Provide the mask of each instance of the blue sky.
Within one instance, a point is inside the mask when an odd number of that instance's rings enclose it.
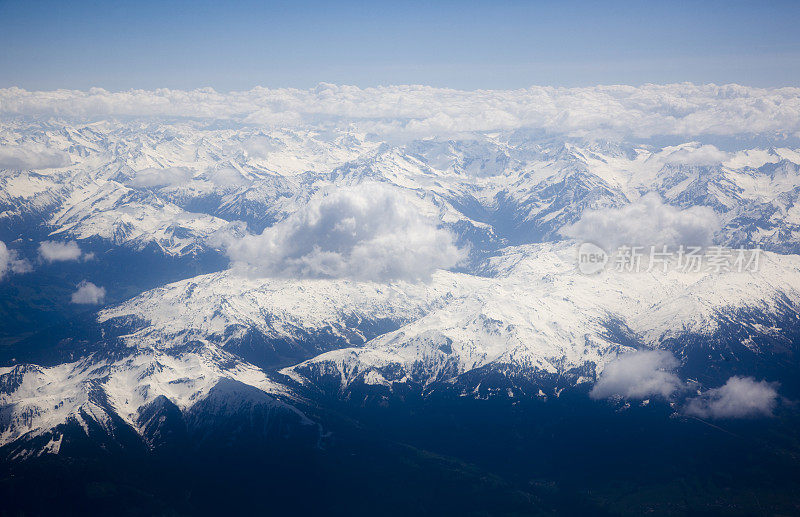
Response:
[[[576,1],[544,2],[221,2],[84,2],[0,1],[0,87],[19,86],[27,89],[86,88],[97,86],[113,90],[162,87],[186,89],[209,86],[222,91],[248,89],[255,86],[308,88],[320,82],[369,86],[392,84],[419,84],[466,89],[503,89],[542,85],[568,86],[681,82],[736,83],[757,86],[800,85],[800,2],[582,2]]]

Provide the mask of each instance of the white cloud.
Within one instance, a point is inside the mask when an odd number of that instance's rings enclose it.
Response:
[[[0,169],[6,169],[25,170],[64,167],[70,165],[71,161],[68,155],[61,151],[38,145],[24,146],[20,146],[0,145]]]
[[[669,148],[664,150],[660,156],[666,163],[673,164],[695,166],[707,166],[718,165],[729,158],[728,153],[722,151],[711,145],[686,145],[676,149]]]
[[[640,399],[656,396],[668,398],[682,387],[682,383],[676,374],[672,372],[679,364],[676,358],[669,352],[661,350],[648,350],[635,352],[623,355],[605,367],[599,379],[590,392],[590,396],[595,399],[601,399],[613,397]]]
[[[248,139],[243,143],[243,147],[249,158],[265,159],[273,152],[279,150],[281,147],[280,143],[274,141],[267,137],[259,136],[255,136]]]
[[[438,227],[435,218],[424,216],[418,204],[420,200],[405,196],[397,191],[380,185],[372,184],[325,192],[315,195],[306,206],[274,226],[266,229],[261,235],[249,235],[228,245],[228,253],[235,265],[251,268],[262,274],[277,276],[323,278],[348,278],[379,281],[404,280],[425,280],[435,269],[452,267],[463,258],[463,252],[456,247],[451,233]]]
[[[161,188],[171,186],[178,186],[186,183],[192,179],[192,172],[183,167],[169,167],[167,168],[148,168],[137,171],[129,183],[132,187],[139,188]]]
[[[793,150],[785,149],[774,149],[770,150],[760,149],[756,149],[744,150],[733,153],[724,165],[734,169],[746,167],[758,168],[768,163],[776,163],[783,159],[788,159],[796,163],[800,162],[800,156]]]
[[[720,227],[719,219],[711,208],[698,206],[682,209],[665,204],[657,194],[650,193],[643,196],[638,200],[622,207],[586,211],[576,223],[562,228],[561,233],[566,236],[595,243],[609,251],[622,245],[655,246],[663,245],[672,246],[704,246],[712,243],[714,234]]]
[[[244,122],[257,125],[283,127],[300,125],[303,119],[302,115],[296,112],[278,111],[274,111],[268,108],[264,108],[250,114],[245,117]]]
[[[164,89],[111,92],[97,88],[86,91],[64,90],[31,92],[18,88],[0,89],[0,115],[9,115],[74,117],[82,120],[120,116],[159,117],[196,117],[214,119],[235,119],[249,124],[292,127],[304,124],[336,124],[384,134],[400,132],[418,136],[467,131],[528,128],[575,136],[605,137],[620,136],[649,137],[663,135],[734,135],[773,133],[792,134],[800,132],[800,88],[757,88],[735,85],[699,85],[681,84],[630,86],[601,86],[578,88],[531,87],[526,89],[465,91],[421,86],[392,86],[369,88],[323,84],[309,90],[256,88],[248,91],[220,93],[208,88],[189,91]]]
[[[4,242],[0,241],[0,279],[3,279],[9,272],[16,273],[25,273],[31,271],[32,268],[29,262],[23,259],[18,258],[17,251],[8,249]]]
[[[709,418],[740,418],[764,416],[771,416],[777,404],[778,396],[775,384],[763,381],[757,382],[751,377],[745,377],[733,376],[723,386],[709,390],[698,397],[689,400],[684,410],[687,415]]]
[[[82,254],[81,250],[76,241],[61,242],[55,241],[44,241],[40,243],[38,251],[41,258],[48,263],[67,261],[75,261],[80,259]]]
[[[236,187],[246,185],[251,182],[241,174],[241,172],[230,166],[226,166],[218,169],[209,171],[207,175],[208,180],[212,182],[216,186],[225,188],[226,187]]]
[[[81,304],[94,305],[103,303],[106,295],[106,291],[104,287],[100,287],[91,282],[86,281],[82,281],[78,286],[77,290],[72,294],[71,299],[72,303],[77,304]]]
[[[6,246],[4,242],[0,241],[0,278],[1,280],[10,269],[11,252]]]

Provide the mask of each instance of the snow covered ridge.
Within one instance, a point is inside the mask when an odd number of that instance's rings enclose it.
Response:
[[[608,270],[594,276],[582,275],[575,266],[576,242],[509,247],[482,265],[482,277],[441,271],[428,283],[398,282],[387,284],[340,279],[289,279],[249,278],[234,270],[197,277],[155,289],[100,313],[99,320],[109,329],[131,330],[121,337],[123,348],[106,348],[78,361],[49,368],[21,365],[0,369],[0,444],[43,442],[20,450],[26,454],[57,451],[66,425],[118,434],[123,427],[150,441],[153,405],[170,403],[183,414],[202,419],[199,411],[222,404],[217,400],[206,402],[220,384],[231,383],[254,389],[262,402],[298,425],[313,425],[292,406],[301,394],[347,396],[354,390],[376,390],[385,395],[397,390],[455,389],[472,396],[484,396],[480,388],[490,375],[508,380],[503,396],[552,396],[567,388],[593,381],[624,352],[672,346],[670,341],[689,335],[712,339],[735,313],[750,312],[777,319],[788,309],[800,307],[800,256],[764,253],[759,271],[725,273],[661,271],[626,273]],[[272,375],[242,358],[235,346],[238,333],[254,330],[269,338],[261,342],[306,344],[323,330],[339,338],[331,351],[306,349],[301,352],[316,356]],[[770,353],[758,344],[780,333],[780,328],[743,320],[736,323],[748,337],[752,354]],[[727,397],[727,390],[711,392],[697,411],[708,411]],[[364,325],[370,321],[383,320],[392,328]]]
[[[522,377],[538,388],[558,378],[561,388],[593,380],[619,354],[639,348],[659,348],[688,335],[713,337],[722,329],[722,323],[737,313],[754,313],[779,319],[787,309],[794,310],[795,320],[800,302],[800,256],[766,254],[759,272],[683,273],[677,271],[629,273],[607,270],[594,277],[576,272],[573,245],[531,245],[507,250],[502,256],[492,260],[493,280],[461,297],[392,332],[373,339],[362,347],[331,351],[282,371],[302,385],[327,389],[334,385],[339,394],[347,395],[352,385],[382,385],[391,388],[398,383],[434,388],[443,384],[479,384],[489,370]],[[780,330],[742,322],[745,333],[755,340]]]
[[[299,411],[281,400],[294,396],[286,388],[272,381],[259,369],[213,347],[195,348],[167,351],[143,349],[121,354],[99,352],[76,362],[45,368],[33,365],[22,365],[0,368],[0,447],[17,442],[21,445],[10,453],[26,456],[45,453],[58,453],[64,436],[70,426],[89,436],[99,429],[105,438],[118,439],[127,431],[132,431],[147,443],[156,438],[150,414],[165,403],[173,405],[180,412],[187,416],[201,407],[206,413],[209,405],[220,406],[232,417],[238,407],[245,407],[248,400],[229,399],[229,392],[251,391],[276,419],[288,419],[300,426],[316,428],[315,424]],[[195,419],[211,418],[216,415],[194,414]]]
[[[202,340],[223,346],[254,330],[270,340],[301,344],[322,331],[339,338],[332,347],[367,344],[358,353],[421,333],[453,343],[446,329],[480,343],[482,349],[493,341],[482,337],[484,325],[500,325],[499,332],[534,355],[536,366],[552,372],[554,367],[545,363],[545,357],[565,359],[575,367],[585,360],[600,364],[604,354],[587,356],[585,337],[598,340],[593,348],[608,347],[613,357],[620,343],[607,338],[607,323],[623,323],[648,346],[656,346],[666,339],[684,332],[711,333],[717,327],[716,314],[727,309],[746,308],[771,313],[783,307],[777,303],[783,295],[792,301],[800,300],[800,256],[763,253],[758,271],[727,272],[660,270],[632,273],[610,269],[592,277],[581,274],[576,265],[577,245],[573,242],[510,247],[483,265],[483,276],[438,271],[429,282],[394,282],[389,284],[342,279],[301,279],[250,277],[236,270],[200,276],[149,291],[119,305],[100,312],[98,320],[109,328],[125,331],[122,338],[129,346],[168,348]],[[511,352],[508,341],[501,341],[496,352],[479,352],[482,359],[469,363],[469,368]],[[385,326],[365,325],[370,322],[383,322]],[[534,350],[536,342],[544,348]]]
[[[305,124],[357,124],[360,131],[428,136],[445,133],[533,128],[557,134],[600,137],[627,135],[641,137],[664,135],[696,136],[705,134],[722,135],[780,133],[796,134],[800,127],[800,88],[761,89],[736,85],[696,85],[688,83],[634,87],[621,85],[578,88],[531,87],[526,89],[502,91],[483,90],[465,91],[419,86],[390,86],[366,89],[322,83],[309,90],[255,88],[249,91],[221,93],[208,88],[190,91],[164,89],[111,92],[96,87],[87,91],[64,90],[31,92],[18,88],[0,89],[0,116],[62,117],[83,120],[111,117],[183,117],[230,120],[262,126],[295,127]]]
[[[800,306],[800,256],[764,253],[758,271],[715,273],[707,271],[685,272],[675,270],[632,273],[608,270],[594,276],[581,275],[576,266],[577,245],[570,242],[510,247],[482,266],[482,276],[439,272],[427,283],[396,282],[388,285],[348,280],[246,278],[236,271],[207,275],[156,289],[99,314],[104,324],[131,330],[122,339],[131,346],[170,348],[197,341],[235,349],[244,332],[255,330],[271,343],[310,344],[324,331],[331,339],[305,351],[316,357],[282,371],[302,384],[315,383],[322,377],[335,376],[343,389],[356,380],[385,383],[413,381],[423,385],[449,380],[488,366],[518,368],[528,373],[561,376],[568,385],[589,380],[620,353],[637,346],[657,347],[688,334],[713,336],[735,311],[753,312],[776,318]],[[755,337],[778,330],[743,323],[746,333]],[[364,325],[369,322],[384,321],[384,326]]]
[[[14,160],[0,161],[0,223],[16,235],[29,234],[32,227],[52,234],[47,240],[97,239],[136,250],[155,248],[174,256],[225,252],[227,243],[283,223],[294,228],[312,228],[286,219],[313,208],[321,193],[341,191],[366,191],[365,185],[380,183],[400,205],[412,205],[427,223],[416,226],[440,226],[462,244],[490,251],[509,244],[562,240],[588,210],[601,210],[592,224],[604,224],[608,235],[615,232],[613,221],[629,204],[645,209],[639,233],[650,234],[649,225],[668,219],[688,219],[702,211],[714,211],[696,230],[714,234],[715,243],[733,246],[760,246],[771,251],[799,252],[800,153],[787,147],[721,149],[701,141],[662,146],[543,135],[529,130],[460,133],[458,137],[398,140],[349,127],[344,129],[308,127],[272,129],[232,121],[223,126],[210,121],[105,121],[75,124],[15,119],[0,123],[0,149],[10,150]],[[429,250],[449,251],[451,264],[457,256],[444,237],[429,240]],[[64,160],[42,162],[37,152],[43,149],[60,153]],[[391,220],[408,225],[413,219],[400,215]],[[444,268],[438,260],[427,263]],[[352,267],[333,268],[353,272]]]
[[[274,358],[313,355],[329,349],[363,343],[374,336],[421,317],[432,309],[443,305],[454,296],[462,296],[485,283],[486,279],[442,271],[437,272],[430,283],[400,281],[388,284],[340,279],[299,279],[249,277],[243,271],[230,270],[223,272],[200,276],[149,291],[117,306],[101,311],[98,318],[107,328],[124,332],[122,340],[130,346],[168,348],[198,342],[235,347],[244,339],[258,335],[262,349],[274,352]]]

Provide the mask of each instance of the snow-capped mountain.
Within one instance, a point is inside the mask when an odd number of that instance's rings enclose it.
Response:
[[[258,423],[266,433],[271,427],[289,429],[296,426],[296,435],[319,436],[321,430],[299,410],[282,400],[294,397],[289,390],[269,379],[262,370],[214,347],[186,346],[172,349],[141,348],[132,350],[101,350],[78,361],[47,368],[33,365],[18,365],[0,370],[0,404],[3,408],[0,441],[8,447],[8,456],[17,459],[45,453],[57,454],[64,444],[83,434],[100,443],[126,442],[138,436],[142,444],[152,447],[163,443],[165,429],[184,420],[189,424],[189,432],[200,433],[213,432],[214,419],[252,417],[255,410],[263,412]]]
[[[365,134],[349,131],[229,129],[202,123],[97,123],[78,126],[18,121],[4,125],[0,144],[18,149],[47,149],[61,156],[46,167],[6,169],[0,177],[0,216],[8,233],[41,224],[56,237],[84,239],[95,238],[138,249],[153,243],[167,255],[182,255],[219,247],[219,233],[259,232],[302,206],[314,192],[327,187],[380,181],[430,199],[439,207],[442,221],[469,239],[502,244],[558,240],[560,228],[576,221],[586,209],[625,205],[647,192],[658,192],[668,203],[680,206],[710,205],[724,221],[720,242],[735,245],[758,245],[776,251],[794,251],[800,220],[796,208],[800,155],[791,149],[747,150],[720,156],[717,163],[709,162],[703,145],[693,143],[661,148],[645,145],[554,140],[532,141],[519,132],[475,134],[468,140],[427,139],[393,144],[375,142]]]
[[[296,280],[253,277],[242,271],[228,270],[185,280],[146,292],[120,305],[101,311],[98,318],[109,333],[120,334],[123,342],[132,347],[155,347],[167,349],[194,343],[212,343],[269,367],[316,355],[331,349],[363,344],[372,338],[417,319],[435,308],[443,306],[456,296],[465,296],[487,280],[481,278],[442,271],[436,273],[430,283],[399,282],[386,284],[339,279],[310,279]]]
[[[716,274],[654,271],[633,274],[611,270],[594,277],[580,274],[575,267],[575,246],[545,244],[506,249],[501,256],[491,260],[492,279],[465,296],[460,296],[411,323],[373,339],[361,347],[331,351],[281,371],[300,384],[333,391],[332,395],[346,395],[354,383],[388,387],[409,384],[428,390],[455,385],[460,390],[476,393],[489,372],[498,372],[514,384],[515,378],[535,394],[542,388],[556,390],[595,380],[604,367],[621,353],[634,349],[668,347],[690,337],[712,340],[734,315],[742,318],[741,327],[753,354],[774,352],[759,348],[759,344],[792,329],[747,322],[743,315],[752,314],[774,321],[789,317],[791,323],[797,321],[800,298],[800,262],[796,256],[768,254],[758,272]]]
[[[713,343],[727,326],[736,325],[743,346],[732,359],[743,362],[753,356],[782,354],[773,344],[792,329],[778,326],[787,318],[796,323],[800,304],[800,257],[765,252],[758,271],[721,273],[675,271],[621,272],[610,269],[592,277],[579,272],[575,266],[576,244],[568,242],[509,247],[483,264],[482,276],[438,271],[428,283],[399,282],[388,284],[331,279],[295,280],[250,277],[237,270],[205,275],[155,289],[100,313],[97,319],[108,336],[118,336],[118,343],[78,361],[49,368],[26,365],[4,368],[2,379],[4,406],[3,444],[55,432],[66,424],[91,418],[113,436],[112,426],[126,425],[149,440],[142,415],[157,398],[187,414],[224,379],[251,387],[271,397],[298,400],[297,390],[307,396],[351,397],[355,393],[386,397],[398,390],[424,395],[434,390],[452,390],[473,396],[554,396],[565,388],[595,381],[606,365],[628,350],[655,348],[673,349],[690,362],[690,350],[680,348],[686,341],[701,338]],[[288,413],[297,411],[276,398],[275,405]],[[264,373],[288,363],[277,375]],[[729,350],[711,348],[720,357]]]
[[[688,377],[703,372],[755,374],[770,364],[797,365],[794,339],[800,304],[800,208],[800,153],[785,147],[723,151],[698,141],[672,145],[545,136],[524,130],[479,132],[464,136],[389,140],[351,127],[266,129],[244,124],[197,121],[110,121],[82,124],[18,119],[0,125],[0,143],[20,157],[0,172],[0,218],[3,239],[35,251],[38,240],[75,241],[88,250],[103,246],[201,261],[208,253],[219,258],[198,277],[187,270],[174,281],[101,309],[94,319],[102,339],[86,354],[61,365],[9,365],[2,370],[0,441],[21,455],[57,451],[67,428],[114,437],[124,433],[145,444],[160,443],[162,417],[181,422],[173,429],[195,429],[209,415],[238,408],[235,397],[245,397],[244,413],[259,413],[261,430],[275,414],[279,426],[314,427],[297,407],[333,398],[419,396],[445,391],[461,396],[548,397],[592,383],[622,352],[662,347],[675,353]],[[768,250],[756,271],[718,273],[667,271],[581,273],[576,267],[577,239],[601,242],[608,235],[623,238],[701,236],[712,244]],[[368,208],[386,193],[389,206],[373,210],[395,224],[375,229]],[[320,200],[338,191],[363,192],[327,207]],[[645,216],[643,233],[631,233],[630,206]],[[374,261],[412,262],[411,277],[396,276],[397,267]],[[586,213],[602,222],[595,233],[584,232]],[[332,233],[344,241],[322,250],[320,243]],[[444,267],[433,256],[457,248]],[[238,255],[230,250],[243,241],[250,249]],[[21,256],[38,267],[42,258]]]

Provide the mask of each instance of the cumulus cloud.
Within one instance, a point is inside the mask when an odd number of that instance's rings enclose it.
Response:
[[[697,397],[689,400],[684,410],[687,415],[708,418],[741,418],[765,416],[771,416],[778,402],[778,395],[775,384],[762,381],[757,382],[751,377],[745,377],[733,376],[723,386],[709,390]]]
[[[746,167],[758,168],[769,163],[776,163],[783,159],[788,159],[796,163],[800,162],[800,158],[795,151],[791,151],[787,149],[776,150],[756,149],[749,149],[736,152],[731,155],[724,165],[736,169]]]
[[[72,303],[76,304],[95,305],[103,303],[106,295],[106,291],[104,287],[97,286],[94,283],[83,280],[78,286],[77,290],[72,294],[71,299]]]
[[[240,171],[230,166],[228,166],[207,172],[207,179],[217,187],[236,187],[246,185],[250,183],[250,181],[242,175]]]
[[[22,146],[0,145],[0,169],[29,170],[62,167],[70,165],[71,161],[68,154],[58,150],[49,148],[42,146]]]
[[[269,154],[280,149],[281,147],[280,143],[273,140],[267,137],[259,136],[255,136],[248,139],[243,143],[243,147],[249,157],[253,158],[262,159],[267,158]]]
[[[661,157],[666,163],[673,164],[693,166],[705,166],[718,165],[729,158],[728,153],[722,151],[711,145],[687,145],[677,149],[671,148],[666,149],[661,153]]]
[[[565,236],[592,242],[610,251],[622,245],[633,246],[657,246],[661,245],[674,246],[705,246],[712,243],[714,235],[720,228],[720,221],[712,209],[708,207],[698,206],[682,209],[665,204],[657,193],[650,193],[643,196],[638,200],[619,208],[610,208],[585,211],[576,223],[562,228],[561,233]]]
[[[669,352],[661,350],[651,350],[635,352],[623,355],[613,362],[606,366],[590,393],[590,397],[597,399],[616,397],[635,399],[642,399],[655,396],[667,398],[683,387],[681,381],[673,371],[679,364],[676,358]]]
[[[681,84],[630,86],[601,86],[578,88],[531,87],[526,89],[465,91],[421,86],[391,86],[368,88],[322,84],[310,89],[277,89],[257,88],[247,91],[220,93],[209,88],[187,91],[166,89],[111,92],[96,87],[87,91],[64,90],[31,92],[18,88],[0,89],[0,115],[75,117],[82,120],[115,116],[156,117],[194,117],[214,119],[232,119],[251,124],[288,127],[306,124],[338,124],[378,133],[407,132],[418,136],[452,132],[526,128],[539,129],[556,134],[598,137],[631,136],[644,138],[665,135],[732,135],[774,133],[795,134],[800,130],[800,88],[757,88],[735,85],[699,85]]]
[[[8,249],[4,242],[0,241],[0,279],[2,279],[9,273],[25,273],[31,271],[32,267],[28,261],[19,258],[16,251]]]
[[[75,261],[81,259],[82,252],[77,242],[73,241],[64,242],[52,241],[42,241],[39,246],[38,251],[41,258],[48,263],[56,262]]]
[[[378,281],[407,280],[426,280],[435,269],[452,267],[463,258],[463,252],[456,247],[451,233],[437,226],[437,220],[422,214],[415,198],[407,197],[395,190],[380,185],[362,185],[357,187],[328,191],[315,195],[308,204],[285,220],[267,229],[260,235],[249,235],[228,245],[228,254],[236,266],[252,268],[263,275],[320,278],[349,278]]]
[[[192,172],[183,167],[170,167],[168,168],[147,168],[136,172],[129,182],[129,185],[136,188],[161,188],[171,186],[178,186],[186,183],[192,179]]]

